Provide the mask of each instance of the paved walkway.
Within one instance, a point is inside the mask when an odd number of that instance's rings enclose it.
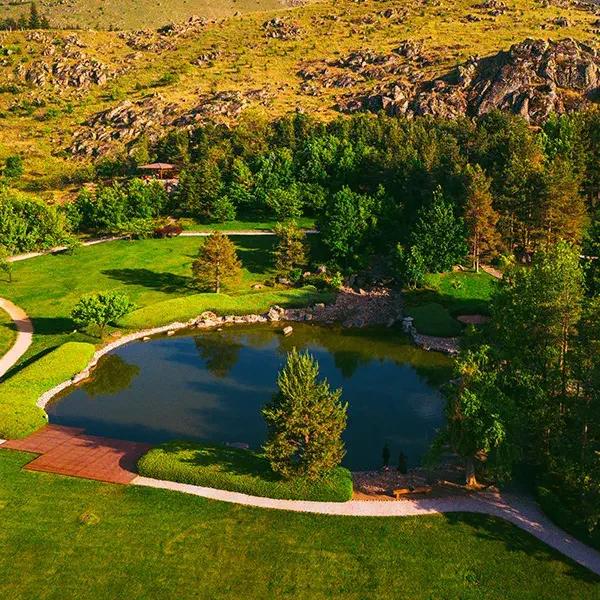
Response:
[[[17,332],[17,337],[12,347],[4,356],[0,357],[0,379],[18,362],[18,360],[25,354],[32,342],[33,334],[33,324],[27,315],[22,309],[6,299],[0,297],[0,308],[6,312],[14,322]]]
[[[370,517],[395,517],[429,515],[454,512],[484,513],[501,518],[512,523],[593,572],[600,575],[600,553],[580,542],[557,527],[545,516],[533,501],[518,496],[503,494],[481,493],[465,496],[406,500],[391,502],[361,501],[352,501],[343,503],[281,500],[258,497],[216,489],[153,479],[139,476],[132,481],[134,485],[171,490],[215,500],[261,508],[319,514]]]
[[[429,515],[456,512],[481,513],[496,516],[516,525],[576,562],[600,575],[600,553],[578,541],[554,525],[541,511],[534,501],[519,496],[507,494],[481,493],[459,496],[391,501],[367,501],[355,500],[343,503],[271,499],[211,488],[148,478],[136,475],[136,462],[151,446],[146,444],[86,435],[82,429],[53,425],[49,425],[25,439],[5,442],[0,448],[31,452],[41,455],[26,465],[27,470],[48,472],[114,483],[127,484],[175,491],[214,500],[261,508],[317,514],[363,517],[395,517]]]
[[[110,483],[125,484],[131,483],[136,477],[136,467],[138,459],[152,447],[146,444],[86,435],[82,429],[49,425],[25,439],[5,442],[2,448],[35,453],[41,455],[26,465],[26,469],[97,480]]]

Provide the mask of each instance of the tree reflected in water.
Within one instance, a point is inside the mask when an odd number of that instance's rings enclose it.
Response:
[[[85,383],[84,387],[87,393],[92,397],[96,397],[104,395],[115,395],[130,388],[134,380],[140,373],[140,367],[136,365],[126,363],[120,356],[111,354],[102,358],[91,380]]]

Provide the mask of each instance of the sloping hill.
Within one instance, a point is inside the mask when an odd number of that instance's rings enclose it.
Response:
[[[181,21],[195,15],[211,18],[221,18],[249,12],[275,10],[295,5],[303,1],[289,0],[46,0],[39,3],[40,8],[54,27],[64,28],[125,29],[138,29],[150,27],[159,27],[169,21]],[[0,19],[9,17],[18,18],[21,14],[28,13],[30,4],[29,0],[18,2],[11,0],[1,0],[0,5]]]
[[[511,63],[510,55],[501,54],[487,61],[470,61],[471,56],[492,57],[527,38],[559,40],[567,38],[595,45],[599,18],[594,7],[582,3],[554,5],[523,0],[418,0],[402,7],[390,0],[327,0],[288,10],[251,14],[212,22],[197,18],[175,26],[138,32],[50,31],[3,33],[0,39],[0,159],[19,151],[26,159],[26,175],[21,185],[53,198],[81,179],[83,166],[96,157],[124,148],[142,134],[150,138],[174,126],[185,127],[209,120],[230,122],[249,114],[249,123],[301,109],[327,119],[345,110],[384,109],[394,113],[445,114],[441,107],[452,116],[456,102],[464,104],[464,110],[478,112],[481,102],[474,96],[496,71],[504,77],[503,65]],[[553,65],[567,65],[575,55],[581,76],[557,77],[548,73],[547,61],[534,61],[535,69],[545,70],[540,77],[524,77],[525,96],[507,96],[509,86],[498,86],[493,96],[504,93],[505,108],[517,111],[524,105],[538,107],[546,76],[581,86],[577,89],[555,90],[558,99],[552,107],[578,107],[596,85],[597,63],[594,49],[570,42],[549,48]],[[442,101],[424,99],[421,92],[434,90]],[[469,83],[457,65],[471,66]],[[541,42],[526,47],[547,47]]]

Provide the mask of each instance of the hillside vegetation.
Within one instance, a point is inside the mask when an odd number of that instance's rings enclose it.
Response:
[[[489,56],[527,38],[562,39],[567,37],[594,44],[596,16],[591,9],[557,6],[522,0],[508,0],[500,11],[465,0],[441,0],[437,2],[416,2],[399,9],[394,2],[369,0],[361,3],[343,1],[310,4],[294,9],[250,14],[206,23],[200,20],[159,33],[153,30],[144,33],[93,31],[4,32],[0,41],[0,160],[17,152],[25,158],[25,175],[19,186],[45,195],[47,200],[59,200],[86,180],[85,165],[100,156],[117,150],[141,134],[152,136],[157,128],[164,134],[165,123],[186,127],[206,121],[230,122],[244,117],[251,124],[299,109],[329,120],[347,100],[405,79],[428,79],[448,73],[473,55]],[[411,45],[393,54],[393,65],[371,70],[366,50],[387,57],[408,39],[418,42],[416,55]],[[162,20],[180,17],[175,5]],[[265,27],[265,22],[273,18],[283,19]]]
[[[129,0],[51,0],[43,3],[43,9],[53,26],[62,28],[128,29],[162,26],[169,20],[185,20],[194,14],[208,18],[221,18],[242,13],[279,9],[295,3],[283,0],[170,0],[163,2],[156,0],[137,0],[133,3]],[[3,0],[0,4],[0,18],[17,18],[28,11],[30,2],[26,1],[18,2],[11,0]]]

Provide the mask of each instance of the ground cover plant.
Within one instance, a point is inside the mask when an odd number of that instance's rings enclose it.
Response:
[[[113,485],[21,470],[33,455],[0,450],[0,501],[2,508],[0,542],[6,550],[0,556],[0,592],[3,597],[89,598],[140,597],[149,595],[169,599],[242,596],[246,598],[310,598],[407,597],[423,600],[438,597],[509,600],[522,598],[590,600],[598,597],[598,578],[560,557],[536,539],[506,523],[483,515],[455,515],[392,519],[334,517],[261,510],[206,500],[166,491]]]
[[[27,366],[8,380],[0,384],[0,439],[14,439],[24,437],[38,429],[47,423],[46,413],[35,404],[43,393],[64,382],[85,368],[91,359],[94,352],[94,345],[78,342],[69,342],[42,357],[37,361]]]
[[[140,474],[148,477],[228,490],[257,496],[286,499],[344,502],[352,498],[352,480],[350,472],[346,468],[339,467],[324,477],[313,481],[302,477],[284,479],[273,472],[267,459],[262,453],[217,445],[175,441],[164,444],[149,451],[138,463]]]

